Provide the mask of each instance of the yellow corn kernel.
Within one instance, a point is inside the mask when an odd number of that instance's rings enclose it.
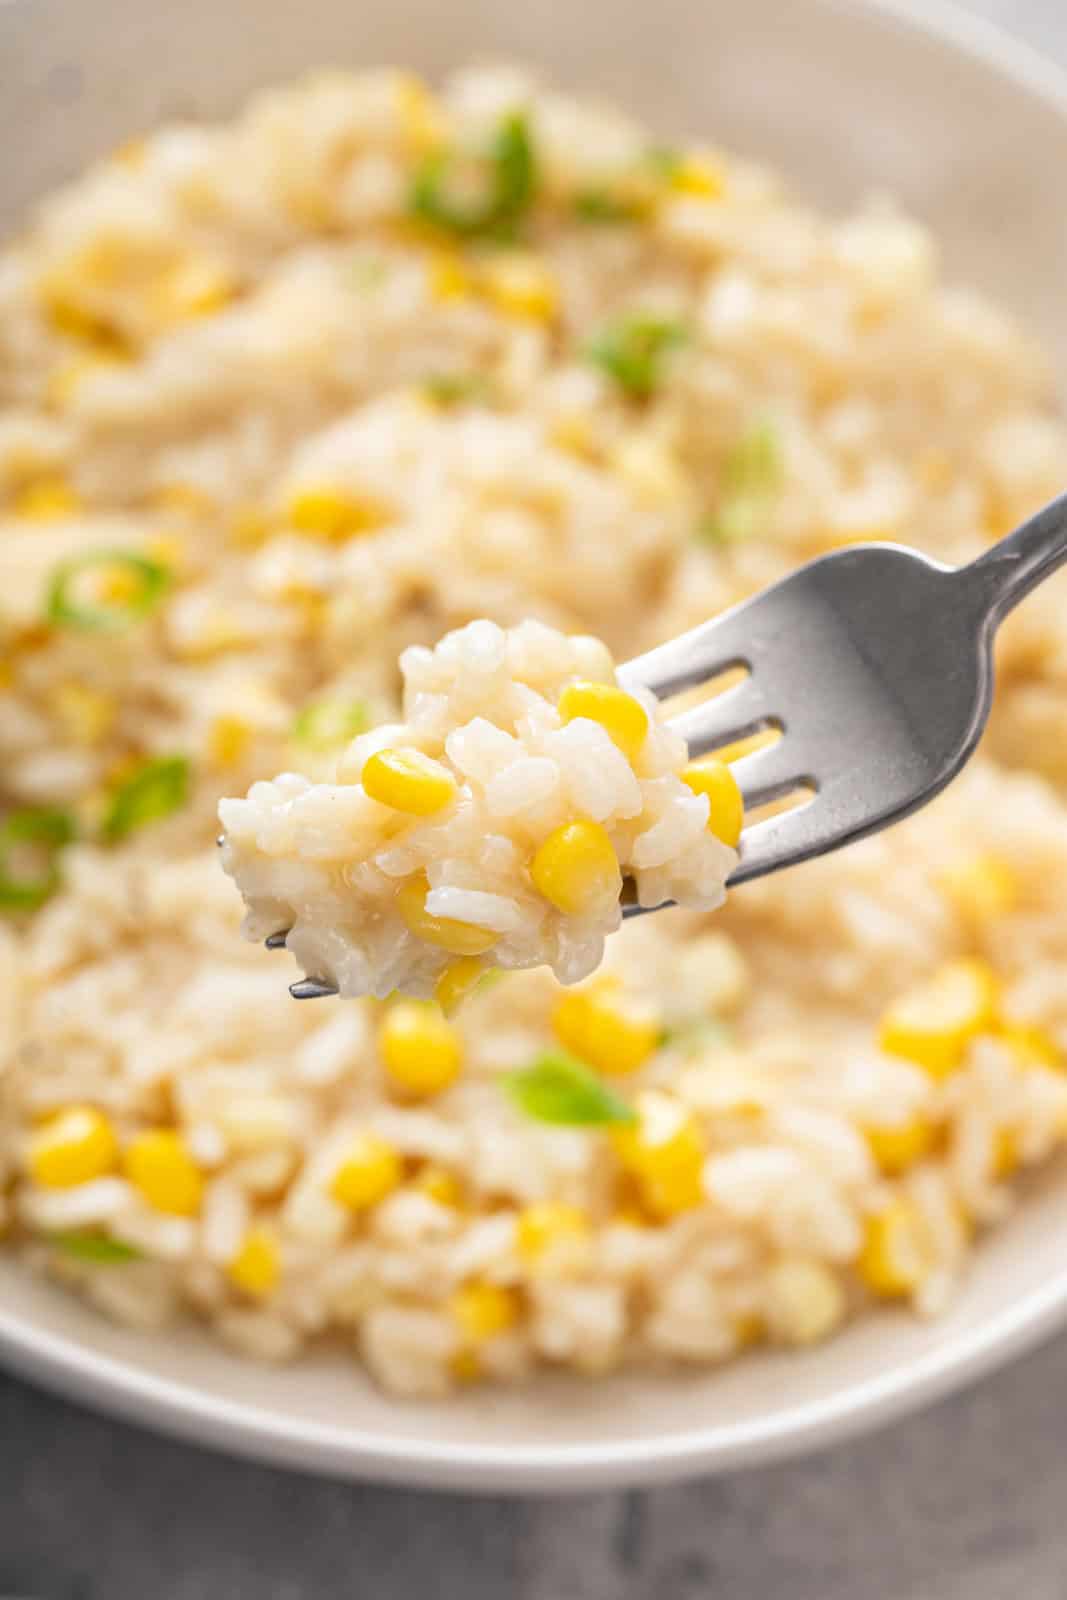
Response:
[[[334,1173],[330,1186],[330,1195],[340,1204],[355,1213],[374,1207],[399,1185],[404,1174],[401,1158],[393,1146],[369,1130],[355,1136],[346,1155]]]
[[[612,1135],[616,1153],[623,1170],[635,1179],[642,1203],[654,1216],[663,1219],[700,1205],[704,1198],[702,1177],[706,1152],[704,1138],[699,1123],[680,1103],[663,1094],[651,1092],[638,1098],[638,1127],[617,1129]]]
[[[203,1192],[203,1177],[189,1153],[182,1136],[175,1130],[158,1129],[145,1132],[134,1138],[123,1154],[123,1169],[126,1177],[153,1209],[178,1216],[193,1216],[199,1211]]]
[[[1011,910],[1016,902],[1018,889],[1016,878],[1010,866],[991,853],[982,853],[939,874],[939,881],[959,913],[973,924],[981,925]]]
[[[991,1168],[991,1174],[995,1182],[1004,1181],[1014,1173],[1020,1164],[1020,1155],[1018,1137],[1014,1128],[1000,1127],[994,1135]]]
[[[488,297],[497,308],[509,316],[543,322],[552,321],[559,307],[559,292],[555,277],[547,265],[535,256],[522,253],[511,253],[492,257],[482,268],[481,283]]]
[[[206,754],[209,761],[216,767],[226,767],[238,765],[247,754],[252,740],[253,729],[246,721],[237,716],[224,714],[213,719],[208,730]]]
[[[21,489],[15,497],[13,503],[14,514],[23,520],[46,521],[59,520],[76,514],[83,507],[80,499],[67,481],[58,474],[34,480]]]
[[[998,994],[997,978],[987,963],[977,960],[962,960],[946,963],[925,983],[898,998],[885,1013],[878,1036],[881,1050],[914,1061],[937,1079],[949,1075],[962,1064],[969,1043],[981,1032],[990,1030],[994,1025]]]
[[[376,531],[390,520],[393,511],[381,498],[336,486],[325,485],[297,490],[290,499],[287,507],[288,521],[295,530],[307,536],[338,543]]]
[[[597,456],[596,437],[592,419],[588,414],[575,412],[559,416],[550,427],[549,436],[551,443],[559,449],[585,460],[593,459]]]
[[[402,919],[413,934],[429,943],[461,956],[474,956],[483,954],[496,943],[499,935],[493,931],[456,919],[434,916],[426,911],[425,902],[429,887],[425,874],[416,874],[402,884],[397,894],[397,903]]]
[[[529,1264],[533,1264],[548,1253],[582,1243],[589,1237],[589,1226],[586,1214],[578,1207],[561,1203],[544,1202],[527,1206],[519,1213],[516,1238],[519,1255]]]
[[[707,155],[688,154],[672,166],[668,179],[670,188],[679,193],[705,199],[718,200],[725,194],[726,182],[724,170],[713,158]]]
[[[864,1131],[874,1159],[882,1172],[891,1176],[898,1175],[925,1157],[933,1147],[937,1132],[936,1125],[919,1114],[899,1123],[867,1127]]]
[[[460,1073],[463,1057],[462,1039],[457,1030],[432,1006],[415,1001],[394,1003],[386,1012],[378,1032],[378,1044],[385,1072],[392,1085],[411,1097],[424,1098],[438,1094],[450,1086]]]
[[[507,1331],[515,1325],[520,1315],[520,1303],[517,1295],[509,1289],[485,1281],[473,1281],[464,1285],[451,1296],[448,1305],[450,1313],[467,1345],[483,1343]]]
[[[631,763],[637,759],[648,733],[649,721],[647,713],[639,701],[614,685],[580,680],[567,685],[561,693],[558,704],[559,715],[565,724],[579,718],[591,720],[602,726]]]
[[[432,1164],[423,1168],[414,1182],[414,1187],[441,1206],[458,1210],[463,1206],[463,1188],[455,1175],[444,1168]]]
[[[617,901],[621,893],[622,879],[617,855],[607,831],[598,824],[585,820],[565,824],[553,831],[536,851],[530,866],[531,878],[538,892],[564,914],[577,915],[589,913],[609,901]]]
[[[446,303],[469,296],[473,287],[471,278],[461,258],[453,252],[439,252],[432,259],[429,269],[429,287],[432,298],[441,303]]]
[[[61,684],[54,692],[52,704],[62,723],[66,733],[73,742],[88,748],[100,744],[114,724],[118,708],[115,698],[73,681]]]
[[[738,1316],[734,1323],[734,1332],[736,1348],[741,1350],[750,1348],[764,1340],[767,1335],[767,1326],[765,1317],[759,1311],[749,1311]]]
[[[845,1311],[845,1295],[835,1274],[821,1262],[803,1259],[790,1259],[778,1262],[771,1270],[768,1279],[768,1320],[773,1330],[790,1344],[801,1346],[817,1343],[830,1335],[841,1322]]]
[[[434,997],[446,1017],[453,1015],[479,984],[483,976],[492,971],[478,957],[461,957],[447,966],[438,978],[434,992]]]
[[[257,548],[268,541],[277,532],[277,526],[273,517],[266,511],[254,506],[246,505],[237,507],[231,514],[227,529],[229,539],[236,545],[242,548]]]
[[[51,1188],[73,1187],[113,1172],[118,1164],[118,1144],[110,1122],[99,1110],[89,1106],[71,1106],[51,1117],[37,1129],[31,1138],[28,1153],[28,1167],[33,1181],[40,1186]]]
[[[397,103],[403,135],[410,147],[419,152],[431,150],[443,143],[447,133],[447,123],[439,103],[423,81],[413,74],[405,73],[398,76],[396,88]]]
[[[726,845],[736,849],[739,842],[743,825],[743,799],[736,779],[727,764],[720,759],[687,766],[681,774],[682,780],[696,794],[707,795],[709,803],[708,829]]]
[[[461,1385],[468,1385],[477,1382],[483,1375],[482,1365],[476,1351],[466,1348],[462,1348],[454,1353],[449,1362],[449,1371],[454,1380]]]
[[[250,1298],[262,1298],[271,1293],[279,1281],[281,1266],[279,1247],[274,1235],[263,1227],[254,1227],[248,1231],[239,1251],[226,1268],[227,1277],[234,1286]]]
[[[446,766],[414,748],[393,748],[379,751],[370,757],[363,767],[361,780],[365,793],[382,804],[411,815],[429,816],[445,808],[455,799],[457,788],[455,777]]]
[[[658,1048],[662,1022],[655,1009],[622,993],[619,985],[611,979],[601,979],[588,987],[565,994],[556,1006],[552,1020],[554,1031],[563,1046],[605,1075],[626,1075],[639,1069]]]
[[[200,517],[212,515],[216,508],[216,503],[206,491],[193,483],[173,482],[164,485],[153,491],[149,497],[149,503],[152,508]]]
[[[204,257],[189,256],[160,275],[150,290],[149,299],[153,320],[163,326],[188,319],[212,314],[226,306],[235,296],[238,286],[234,273],[220,263]]]
[[[930,1267],[930,1243],[922,1216],[910,1200],[902,1196],[893,1200],[883,1209],[867,1217],[864,1243],[856,1265],[861,1279],[873,1292],[886,1297],[908,1296],[918,1287]]]
[[[998,1030],[998,1037],[1007,1048],[1017,1066],[1023,1070],[1038,1068],[1061,1071],[1063,1062],[1062,1054],[1054,1040],[1041,1028],[1032,1025],[1006,1024]]]
[[[686,479],[676,457],[667,445],[653,435],[640,434],[627,439],[611,453],[611,465],[640,503],[654,507],[676,502],[686,491]]]

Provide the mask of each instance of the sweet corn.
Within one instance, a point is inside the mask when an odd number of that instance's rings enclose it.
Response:
[[[552,1020],[556,1036],[564,1047],[606,1075],[626,1075],[639,1069],[658,1048],[661,1030],[660,1018],[653,1009],[623,994],[618,983],[610,979],[602,979],[588,987],[565,994],[556,1006]]]
[[[655,436],[639,435],[627,439],[611,453],[611,465],[640,503],[650,506],[662,506],[679,500],[686,490],[686,479],[677,459],[668,446]]]
[[[539,322],[549,322],[556,316],[559,306],[559,292],[555,277],[547,265],[535,256],[521,253],[512,253],[494,257],[487,262],[481,271],[481,283],[488,297],[496,307],[507,315]]]
[[[483,1343],[507,1331],[515,1325],[520,1315],[520,1304],[517,1295],[509,1289],[483,1281],[473,1281],[464,1285],[451,1296],[448,1305],[450,1313],[467,1345]]]
[[[735,849],[739,842],[743,824],[743,801],[739,785],[728,765],[722,759],[687,766],[681,774],[682,780],[696,794],[707,795],[709,803],[708,829],[724,843]]]
[[[54,475],[34,480],[21,489],[14,498],[13,505],[14,514],[23,520],[46,521],[60,520],[76,514],[81,508],[82,503],[70,484],[62,476]]]
[[[704,1197],[702,1177],[706,1152],[702,1131],[696,1119],[678,1102],[658,1092],[649,1092],[638,1100],[638,1127],[615,1130],[612,1137],[618,1159],[624,1171],[635,1179],[642,1203],[650,1213],[663,1219],[700,1205]]]
[[[517,1246],[520,1256],[529,1264],[533,1264],[550,1252],[582,1243],[589,1237],[589,1226],[586,1214],[578,1207],[561,1203],[543,1202],[528,1206],[520,1212],[517,1225]]]
[[[418,153],[432,150],[444,141],[447,131],[446,120],[439,103],[422,80],[412,74],[403,73],[397,78],[396,97],[402,131],[407,144]]]
[[[900,1196],[891,1201],[884,1209],[869,1216],[866,1223],[864,1244],[857,1262],[857,1270],[862,1280],[873,1292],[886,1297],[907,1296],[920,1284],[930,1265],[930,1244],[921,1214],[908,1198]]]
[[[937,1130],[934,1124],[919,1114],[895,1124],[866,1127],[865,1134],[874,1159],[882,1172],[891,1176],[898,1175],[919,1161],[930,1152],[935,1142]]]
[[[387,1011],[379,1029],[378,1044],[386,1076],[395,1087],[416,1098],[430,1097],[447,1089],[460,1073],[463,1059],[462,1040],[458,1032],[434,1007],[415,1001],[396,1003]]]
[[[411,815],[429,816],[445,808],[454,800],[457,790],[456,780],[448,768],[415,748],[393,748],[379,751],[370,757],[363,767],[361,780],[365,793],[382,804]]]
[[[276,521],[266,510],[250,505],[236,507],[230,517],[227,529],[229,540],[240,548],[257,548],[268,541],[277,531]]]
[[[392,509],[378,496],[358,493],[338,486],[325,485],[318,487],[310,486],[295,492],[290,498],[287,509],[288,521],[295,530],[307,536],[339,544],[375,531],[391,519]]]
[[[980,926],[1011,910],[1017,899],[1018,887],[1014,873],[1008,865],[993,854],[983,853],[944,871],[939,881],[959,913],[971,923]]]
[[[123,1155],[123,1169],[126,1177],[153,1209],[178,1216],[193,1216],[199,1211],[203,1190],[202,1174],[190,1155],[181,1135],[176,1130],[158,1129],[144,1132],[133,1139]]]
[[[279,1247],[274,1235],[263,1227],[254,1227],[248,1231],[239,1251],[226,1268],[227,1277],[234,1286],[250,1298],[262,1298],[271,1293],[279,1281],[281,1267]]]
[[[414,1182],[414,1187],[441,1206],[459,1210],[463,1205],[463,1191],[459,1180],[445,1168],[432,1164],[423,1168]]]
[[[177,322],[212,314],[224,308],[236,296],[238,285],[234,274],[219,262],[200,256],[190,256],[175,264],[159,276],[152,286],[147,297],[151,319],[157,327],[165,327]]]
[[[402,884],[397,894],[397,904],[402,918],[410,931],[418,937],[455,955],[474,956],[485,953],[497,942],[498,936],[495,932],[457,919],[434,916],[426,911],[425,902],[429,887],[425,874],[416,874]]]
[[[99,744],[107,735],[114,723],[118,708],[115,698],[73,681],[58,686],[53,695],[52,703],[68,737],[76,744],[89,748]]]
[[[711,156],[690,154],[684,156],[672,166],[669,176],[669,185],[672,190],[682,194],[710,200],[720,199],[725,192],[726,183],[724,170]]]
[[[1062,1054],[1054,1040],[1038,1026],[1005,1024],[998,1032],[998,1037],[1007,1048],[1017,1066],[1023,1070],[1039,1068],[1061,1071],[1063,1063]]]
[[[533,884],[540,894],[565,914],[582,915],[610,899],[618,900],[622,886],[621,872],[614,847],[605,829],[591,821],[579,821],[562,825],[549,835],[535,853],[530,868]]]
[[[978,960],[960,960],[945,964],[924,984],[898,998],[884,1015],[879,1034],[880,1049],[916,1062],[935,1078],[945,1077],[960,1067],[971,1039],[994,1026],[998,992],[996,976],[988,964]]]
[[[193,483],[173,482],[164,485],[153,491],[149,498],[149,503],[152,508],[200,517],[212,515],[216,508],[215,500],[205,491]]]
[[[401,1158],[393,1146],[370,1131],[356,1135],[346,1155],[334,1173],[330,1186],[330,1195],[340,1204],[355,1213],[374,1207],[399,1185],[404,1174]]]
[[[596,437],[592,420],[587,414],[574,412],[558,417],[550,427],[549,438],[556,447],[583,460],[595,459],[597,452]]]
[[[110,1122],[102,1112],[90,1106],[71,1106],[49,1118],[31,1137],[28,1153],[28,1166],[32,1180],[41,1187],[64,1188],[76,1186],[113,1172],[118,1164],[118,1144]]]
[[[434,992],[434,997],[446,1017],[453,1015],[478,985],[483,977],[492,970],[476,957],[461,957],[447,966],[438,978]]]
[[[1020,1164],[1020,1156],[1018,1136],[1013,1128],[1002,1127],[995,1132],[992,1151],[991,1174],[995,1181],[1004,1181],[1014,1173]]]
[[[601,683],[580,681],[566,685],[558,701],[559,715],[565,724],[580,718],[594,721],[602,726],[631,763],[637,759],[648,733],[648,713],[636,699],[613,685]]]
[[[449,1371],[454,1380],[461,1385],[468,1385],[479,1381],[483,1374],[482,1366],[476,1351],[466,1348],[462,1348],[453,1354],[449,1362]]]
[[[768,1316],[771,1327],[787,1342],[800,1346],[816,1343],[829,1336],[840,1323],[845,1312],[845,1299],[842,1287],[834,1273],[822,1263],[813,1260],[792,1259],[779,1262],[771,1270],[768,1280]]]
[[[446,303],[469,296],[474,284],[461,258],[456,254],[449,252],[438,252],[429,265],[429,285],[431,297],[438,302]]]
[[[206,754],[211,764],[217,767],[237,766],[245,757],[252,741],[253,729],[245,720],[237,716],[224,714],[213,719],[208,730]]]

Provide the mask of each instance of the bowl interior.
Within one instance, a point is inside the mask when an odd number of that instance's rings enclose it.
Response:
[[[224,114],[253,88],[313,66],[400,63],[434,74],[470,59],[513,58],[532,62],[561,83],[621,100],[669,133],[698,133],[773,162],[819,204],[851,205],[869,191],[889,191],[937,229],[949,274],[1001,297],[1041,334],[1061,375],[1067,374],[1067,321],[1060,316],[1067,246],[1067,97],[1035,58],[1000,46],[977,25],[948,24],[949,36],[930,33],[903,9],[884,11],[835,0],[657,0],[591,0],[583,7],[538,0],[507,9],[490,0],[300,0],[184,0],[181,6],[144,7],[133,0],[12,0],[0,9],[0,58],[9,64],[0,110],[0,145],[20,153],[0,174],[0,225],[12,228],[35,195],[159,118]],[[597,1384],[545,1379],[525,1391],[475,1393],[450,1406],[397,1405],[377,1395],[342,1352],[281,1372],[230,1359],[193,1330],[158,1339],[118,1329],[0,1261],[0,1353],[23,1370],[96,1404],[249,1454],[347,1474],[467,1486],[546,1488],[639,1481],[781,1455],[880,1420],[1008,1356],[1067,1316],[1067,1272],[1056,1242],[1067,1228],[1067,1178],[1043,1179],[1021,1211],[986,1243],[952,1312],[934,1325],[889,1313],[860,1323],[829,1346],[799,1355],[758,1357],[720,1373],[620,1378]]]

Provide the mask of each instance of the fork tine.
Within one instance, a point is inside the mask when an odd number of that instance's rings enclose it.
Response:
[[[285,948],[289,930],[280,930],[268,936],[265,940],[265,945],[268,950],[275,950]]]
[[[749,675],[744,680],[669,721],[670,728],[687,739],[691,759],[769,727],[778,726],[765,703],[763,696],[753,676]]]
[[[738,607],[619,666],[618,677],[623,687],[629,689],[643,687],[650,690],[660,699],[683,691],[738,666],[749,667],[751,660],[738,612],[745,608]]]
[[[323,980],[308,977],[289,986],[290,995],[296,1000],[311,999],[336,996],[338,992],[337,987]]]
[[[776,744],[751,753],[730,764],[741,789],[745,804],[748,808],[773,801],[798,788],[808,784],[814,791],[818,787],[812,775],[799,768],[788,736],[784,736]]]
[[[825,849],[823,807],[824,797],[816,793],[809,803],[746,827],[742,832],[740,862],[728,882],[729,889],[770,872],[799,863],[821,853]]]

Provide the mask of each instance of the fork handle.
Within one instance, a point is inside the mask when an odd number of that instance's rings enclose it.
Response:
[[[1040,583],[1067,560],[1067,493],[1059,497],[963,569],[960,575],[980,585],[980,592],[991,621],[996,624]]]

